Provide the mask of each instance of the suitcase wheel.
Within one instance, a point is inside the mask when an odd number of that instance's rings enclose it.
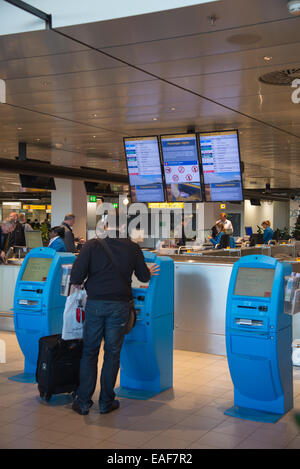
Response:
[[[45,397],[46,402],[49,402],[51,398],[52,395],[50,394],[46,394]]]
[[[43,391],[40,391],[40,397],[43,398],[45,394]]]

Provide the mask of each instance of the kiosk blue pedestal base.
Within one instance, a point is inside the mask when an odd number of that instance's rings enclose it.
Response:
[[[173,386],[173,340],[174,310],[174,261],[167,257],[158,257],[156,254],[144,251],[144,257],[147,265],[158,264],[160,268],[159,276],[152,276],[148,283],[139,282],[137,278],[133,277],[132,284],[133,295],[137,317],[136,325],[129,334],[125,336],[120,358],[120,386],[115,390],[116,396],[132,399],[147,400]]]
[[[35,374],[27,373],[22,373],[10,377],[8,378],[9,380],[24,383],[36,383],[36,379]]]
[[[266,412],[235,406],[233,406],[225,411],[224,414],[229,416],[246,420],[269,423],[275,423],[283,417],[283,415]]]
[[[10,380],[25,383],[35,383],[36,364],[37,364],[39,348],[39,339],[42,337],[61,333],[63,322],[63,314],[66,298],[64,291],[66,276],[62,273],[70,270],[75,258],[74,254],[70,253],[57,253],[54,249],[38,247],[31,250],[26,256],[20,269],[15,289],[14,300],[14,325],[17,338],[25,359],[24,368],[24,372],[16,375],[9,378]]]
[[[146,400],[151,398],[160,393],[164,391],[164,390],[157,392],[144,390],[136,389],[131,389],[123,387],[118,387],[120,388],[115,389],[115,392],[118,397],[128,398],[129,399]]]
[[[275,423],[289,411],[293,408],[292,336],[292,317],[284,312],[284,298],[285,278],[291,274],[292,268],[290,264],[280,262],[276,259],[268,256],[256,255],[249,255],[242,258],[234,264],[228,289],[226,319],[226,345],[228,364],[234,388],[234,405],[223,413],[233,417],[262,422]]]

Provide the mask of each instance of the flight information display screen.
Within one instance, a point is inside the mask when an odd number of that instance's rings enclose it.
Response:
[[[181,201],[185,202],[194,201],[202,201],[202,195],[200,179],[199,162],[196,134],[179,134],[177,135],[166,135],[160,137],[162,150],[163,164],[166,187],[167,195],[167,201],[172,202]]]
[[[44,258],[30,257],[28,261],[22,277],[22,281],[39,282],[45,282],[47,279],[48,273],[52,263],[53,258]]]
[[[143,283],[145,282],[140,282],[135,275],[136,274],[133,274],[132,279],[132,285],[131,283],[132,288],[148,288],[149,284],[149,282]],[[148,267],[149,268],[154,265],[155,265],[155,263],[151,263],[147,262],[146,264]]]
[[[165,200],[162,173],[158,137],[152,137],[124,138],[124,142],[125,150],[132,202],[164,202]]]
[[[266,268],[246,268],[242,267],[244,268],[239,268],[235,286],[234,295],[269,298],[271,297],[274,278],[275,270]]]
[[[240,164],[240,158],[238,137],[238,133],[235,129],[234,131],[229,131],[205,133],[200,133],[199,136],[204,181],[205,197],[206,201],[243,201],[242,184],[242,180]]]

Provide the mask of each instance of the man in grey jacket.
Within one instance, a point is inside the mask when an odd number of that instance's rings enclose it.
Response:
[[[66,246],[67,252],[70,252],[75,253],[76,251],[74,234],[73,233],[72,228],[75,222],[75,215],[71,213],[65,215],[64,220],[61,226],[64,227],[65,231],[64,242]]]

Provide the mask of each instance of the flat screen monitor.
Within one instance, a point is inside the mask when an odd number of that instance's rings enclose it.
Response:
[[[263,268],[239,268],[235,286],[234,295],[242,296],[255,297],[271,298],[275,269]]]
[[[91,194],[100,195],[107,193],[111,194],[112,192],[110,184],[105,183],[101,183],[95,182],[84,181],[84,183],[87,194]]]
[[[263,234],[261,233],[253,233],[250,237],[250,246],[254,246],[258,244],[263,244]]]
[[[47,279],[48,273],[52,263],[53,259],[51,258],[42,258],[33,257],[29,258],[25,269],[22,276],[22,281],[39,282],[45,282]]]
[[[199,133],[200,148],[206,201],[217,202],[243,201],[242,181],[239,146],[238,133],[236,130],[228,131],[204,133]]]
[[[160,136],[161,142],[163,164],[166,187],[167,201],[172,202],[180,201],[186,202],[203,201],[200,178],[198,151],[196,134],[192,133],[190,134],[166,135]]]
[[[130,186],[131,198],[131,202],[164,202],[165,200],[160,154],[158,136],[150,136],[146,137],[124,138],[124,142],[127,165]]]
[[[131,283],[132,288],[138,288],[136,289],[144,288],[144,289],[148,288],[149,284],[149,282],[143,282],[139,281],[135,275],[136,274],[133,274],[132,279],[132,285]],[[149,268],[154,265],[156,264],[154,263],[145,262],[148,267]]]
[[[41,233],[42,232],[34,230],[32,231],[25,231],[25,235],[26,247],[30,249],[32,249],[38,247],[42,247],[43,245]]]
[[[253,232],[252,227],[245,227],[245,232],[247,236],[251,236]]]
[[[40,176],[34,175],[28,175],[20,174],[19,176],[22,189],[23,188],[43,189],[46,190],[56,190],[56,187],[55,182],[53,177]]]

